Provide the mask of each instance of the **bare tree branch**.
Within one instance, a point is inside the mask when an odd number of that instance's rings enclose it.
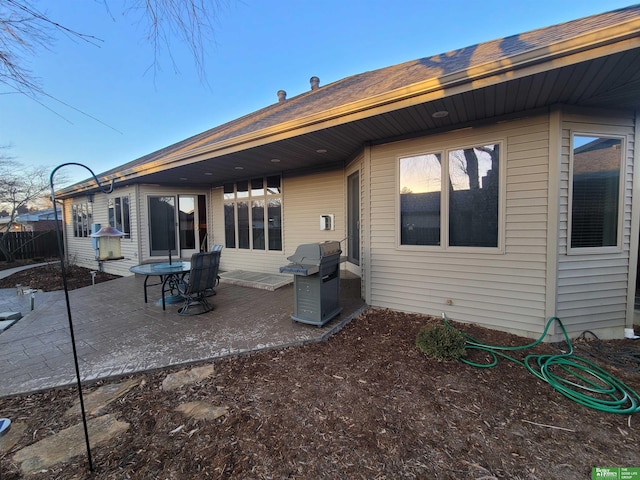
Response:
[[[28,60],[39,52],[53,48],[58,33],[97,46],[101,44],[102,40],[90,34],[80,32],[51,18],[48,14],[37,9],[30,0],[0,0],[0,83],[9,88],[9,92],[14,93],[30,94],[30,99],[43,92],[40,82],[28,68]],[[155,71],[159,70],[161,57],[166,54],[170,60],[174,70],[178,70],[172,50],[172,39],[176,37],[189,48],[201,79],[205,81],[205,70],[204,61],[207,48],[213,41],[214,25],[218,22],[217,14],[220,9],[228,4],[228,0],[126,0],[125,14],[137,14],[146,32],[146,38],[152,44],[154,53],[152,65]],[[108,0],[101,0],[105,7],[106,14],[114,18],[109,7]]]
[[[29,57],[36,55],[39,51],[50,49],[55,42],[55,31],[60,32],[72,38],[78,39],[97,46],[101,40],[93,36],[76,31],[57,22],[38,10],[27,0],[1,0],[0,5],[0,83],[9,87],[10,91],[32,95],[43,92],[39,81],[27,67]]]
[[[46,15],[41,13],[25,0],[20,1],[16,0],[3,0],[9,4],[14,5],[15,9],[23,11],[24,13],[38,22],[42,22],[42,24],[48,24],[57,29],[71,36],[82,40],[97,46],[98,42],[102,42],[102,40],[92,35],[85,34],[74,30],[63,25],[53,20]]]
[[[13,147],[11,144],[6,144],[4,145],[0,145],[0,168],[4,167],[6,165],[11,162],[15,161],[15,157],[10,155],[10,154],[6,152]]]
[[[147,40],[153,45],[154,53],[153,67],[156,71],[160,65],[160,58],[165,52],[171,60],[174,71],[178,70],[172,51],[171,37],[176,36],[189,48],[201,79],[205,79],[205,59],[207,46],[214,42],[215,25],[218,20],[217,13],[229,2],[218,0],[132,0],[131,12],[137,12],[141,17],[141,21],[146,23]]]
[[[9,213],[9,221],[6,225],[4,231],[0,236],[0,250],[9,261],[14,261],[13,252],[10,252],[5,243],[5,236],[16,222],[16,217],[20,211],[27,209],[30,205],[39,203],[48,190],[48,167],[24,167],[14,160],[0,163],[0,207]]]

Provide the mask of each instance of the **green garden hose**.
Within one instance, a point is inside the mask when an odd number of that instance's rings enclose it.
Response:
[[[462,332],[466,340],[465,349],[483,351],[489,355],[489,361],[485,363],[478,363],[462,358],[461,361],[472,366],[482,368],[490,368],[496,365],[500,356],[521,365],[538,378],[548,383],[566,397],[584,406],[609,413],[628,414],[640,412],[640,395],[621,381],[590,361],[574,355],[570,339],[564,326],[559,318],[553,316],[547,323],[543,333],[538,340],[524,346],[496,346],[484,344]],[[527,355],[522,362],[504,352],[524,350],[535,346],[542,342],[553,322],[558,322],[569,348],[568,353],[553,355]],[[443,313],[442,320],[448,326],[453,328]]]

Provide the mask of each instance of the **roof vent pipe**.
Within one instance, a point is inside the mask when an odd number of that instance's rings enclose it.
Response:
[[[280,102],[284,102],[286,99],[286,91],[282,90],[279,90],[277,93],[278,97],[278,101]]]
[[[311,90],[316,90],[319,88],[319,84],[320,80],[317,76],[314,76],[310,78]]]

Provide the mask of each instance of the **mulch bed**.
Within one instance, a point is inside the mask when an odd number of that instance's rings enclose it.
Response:
[[[90,477],[85,456],[29,477],[35,479],[104,479],[374,479],[418,478],[423,479],[567,479],[590,478],[594,466],[640,466],[640,421],[637,415],[621,415],[592,410],[568,399],[515,363],[502,360],[492,369],[475,368],[459,362],[439,362],[421,353],[414,344],[421,326],[439,323],[439,319],[384,310],[369,310],[325,342],[228,358],[212,362],[216,373],[208,379],[167,393],[159,388],[164,377],[177,369],[135,375],[141,384],[106,410],[132,426],[120,439],[92,449],[95,471]],[[77,400],[77,390],[70,388],[2,399],[0,415],[27,426],[18,444],[0,459],[3,480],[23,478],[12,456],[18,450],[72,424],[61,414]],[[229,408],[228,414],[212,421],[189,420],[175,409],[182,402],[203,400]],[[485,342],[498,345],[527,344],[530,340],[470,325],[455,325]],[[633,388],[640,392],[640,374],[607,364],[606,359],[598,362]],[[609,346],[639,350],[639,345],[632,340],[606,341]],[[536,348],[539,353],[558,353],[563,346],[545,344]],[[85,387],[88,392],[110,382],[104,381]],[[587,352],[589,341],[577,346]]]
[[[52,262],[45,266],[30,268],[13,274],[6,278],[0,280],[0,288],[14,288],[19,284],[25,288],[30,287],[28,288],[45,291],[63,290],[63,280],[59,261],[53,260],[43,260]],[[93,281],[99,283],[119,278],[119,276],[96,271],[95,276],[95,280],[92,280],[91,269],[86,268],[71,264],[65,265],[65,273],[68,289],[71,290],[91,285]],[[9,263],[5,262],[0,262],[0,270],[18,267],[31,264],[27,261]]]

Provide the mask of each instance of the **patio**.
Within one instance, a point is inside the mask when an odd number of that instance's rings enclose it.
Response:
[[[358,278],[341,279],[341,297],[342,313],[322,327],[295,323],[290,318],[293,308],[293,285],[287,285],[272,291],[262,288],[253,288],[224,281],[216,288],[217,294],[212,300],[215,310],[206,314],[184,317],[177,315],[177,305],[168,305],[166,311],[153,300],[160,297],[160,286],[149,288],[150,303],[145,304],[143,297],[143,277],[135,275],[69,292],[73,322],[82,381],[90,381],[167,367],[194,363],[226,356],[321,341],[340,329],[366,307],[359,297],[360,283]],[[35,293],[35,308],[30,312],[30,296],[17,296],[15,290],[2,289],[0,293],[0,311],[21,311],[25,316],[0,335],[0,397],[36,391],[76,383],[64,291]]]

